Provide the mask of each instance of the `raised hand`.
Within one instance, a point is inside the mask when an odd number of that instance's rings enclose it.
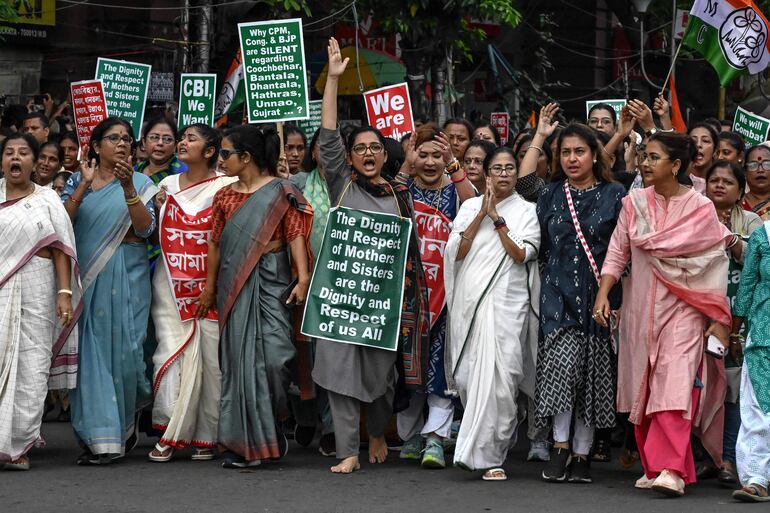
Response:
[[[646,104],[640,100],[636,99],[629,101],[627,106],[642,129],[646,132],[656,127],[655,126],[652,115],[652,112]]]
[[[98,165],[97,164],[96,159],[93,159],[89,162],[86,156],[81,162],[80,168],[81,170],[81,181],[89,185],[93,182]]]
[[[160,211],[167,199],[167,185],[162,185],[159,191],[155,197],[155,204],[156,210]]]
[[[328,60],[327,73],[328,77],[332,77],[337,78],[343,74],[349,61],[349,58],[342,59],[342,57],[339,44],[335,38],[331,37],[327,48],[328,56]]]
[[[132,179],[133,173],[132,160],[129,156],[127,160],[119,160],[115,162],[115,166],[114,173],[115,177],[121,182],[121,185],[125,188],[130,186],[133,187]]]
[[[560,110],[558,104],[554,103],[549,103],[541,108],[537,126],[536,133],[544,138],[546,138],[553,134],[558,125],[558,120],[555,119],[558,112]]]
[[[416,137],[413,132],[413,135],[409,138],[407,143],[408,145],[405,154],[405,159],[399,171],[405,173],[414,178],[416,172],[414,168],[414,164],[417,158],[418,154],[416,147]]]
[[[628,106],[624,106],[621,110],[620,116],[618,121],[618,125],[617,132],[621,133],[624,137],[630,134],[636,122],[636,119]]]
[[[445,133],[441,132],[435,137],[434,142],[438,147],[441,152],[442,158],[445,166],[449,164],[454,158],[451,150],[451,146],[449,141]],[[410,142],[416,139],[414,136],[410,138]]]
[[[662,117],[669,116],[670,108],[669,102],[665,98],[661,93],[655,99],[653,105],[653,110],[655,114],[662,118]]]

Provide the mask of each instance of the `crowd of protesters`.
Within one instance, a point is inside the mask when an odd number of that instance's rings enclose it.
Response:
[[[644,469],[635,487],[680,497],[688,484],[711,477],[735,489],[733,497],[746,502],[770,501],[770,144],[747,148],[742,137],[712,118],[692,125],[687,134],[673,131],[667,101],[659,95],[651,106],[633,99],[619,112],[607,104],[594,104],[585,120],[561,123],[558,104],[543,105],[534,128],[524,129],[503,146],[496,128],[451,118],[440,127],[426,122],[398,142],[364,126],[343,135],[337,121],[337,84],[348,63],[332,37],[320,128],[310,140],[296,127],[242,125],[223,130],[196,123],[180,131],[165,116],[147,120],[137,141],[128,122],[109,116],[94,129],[86,149],[45,96],[44,111],[8,108],[3,116],[0,197],[0,437],[0,461],[6,470],[27,470],[46,415],[57,408],[59,420],[70,420],[81,450],[78,465],[107,465],[135,449],[140,427],[158,440],[147,457],[154,462],[167,462],[189,447],[193,461],[220,458],[224,468],[254,467],[284,457],[290,437],[303,447],[318,439],[320,453],[339,459],[330,471],[349,474],[360,468],[360,441],[368,439],[368,463],[384,463],[397,432],[401,459],[416,460],[424,469],[454,465],[494,482],[507,479],[503,464],[525,421],[530,461],[546,461],[541,478],[550,482],[591,483],[591,463],[610,461],[612,445],[620,445],[620,464]],[[419,223],[409,242],[397,352],[303,336],[298,329],[330,210],[336,206],[414,218],[417,204],[430,207],[446,232],[442,271],[446,304],[427,324],[429,295],[422,263]]]

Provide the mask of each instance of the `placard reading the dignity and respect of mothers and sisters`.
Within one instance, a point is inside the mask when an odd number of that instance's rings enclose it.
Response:
[[[306,303],[301,332],[308,336],[344,343],[360,345],[395,351],[398,345],[406,261],[412,226],[411,219],[392,215],[339,207],[330,211],[321,249],[317,258]]]
[[[151,73],[151,65],[110,59],[100,57],[97,61],[96,73],[95,78],[104,81],[104,91],[109,116],[117,116],[124,119],[130,123],[133,129],[135,140],[140,137]]]
[[[247,111],[249,123],[260,123],[307,119],[309,110],[302,24],[301,19],[287,19],[237,24],[238,28],[243,62]]]

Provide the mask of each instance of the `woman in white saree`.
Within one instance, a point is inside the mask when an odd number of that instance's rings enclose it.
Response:
[[[517,425],[517,392],[533,393],[538,328],[536,311],[539,295],[539,279],[536,261],[540,240],[540,230],[534,205],[526,201],[515,192],[516,176],[515,158],[509,148],[499,148],[487,156],[483,166],[489,180],[485,196],[464,201],[454,222],[445,253],[445,282],[448,310],[448,337],[445,356],[448,388],[459,395],[465,410],[458,437],[454,458],[455,465],[468,470],[485,469],[484,480],[505,480],[507,476],[501,467],[515,438]]]
[[[30,464],[27,452],[35,445],[41,443],[40,430],[47,389],[74,388],[77,369],[77,333],[72,306],[80,297],[73,228],[57,194],[52,189],[34,184],[30,180],[38,150],[37,142],[29,135],[15,134],[6,139],[2,145],[2,170],[5,178],[0,178],[0,237],[5,242],[0,248],[0,467],[9,470],[29,470]]]
[[[216,309],[208,309],[199,304],[198,298],[203,291],[208,270],[212,265],[216,273],[216,263],[209,262],[207,243],[213,226],[212,205],[215,192],[238,179],[218,175],[215,170],[222,137],[217,130],[206,125],[195,124],[185,128],[178,144],[179,159],[188,166],[188,171],[166,177],[160,183],[161,192],[156,196],[156,207],[159,213],[159,243],[162,251],[153,278],[152,315],[155,323],[158,346],[153,357],[154,368],[153,391],[153,427],[164,434],[149,454],[149,460],[156,462],[169,462],[175,449],[195,447],[192,459],[200,461],[214,459],[215,453],[221,384],[219,361],[219,328]]]

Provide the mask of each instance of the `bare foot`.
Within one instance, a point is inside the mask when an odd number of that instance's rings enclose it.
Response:
[[[342,460],[336,465],[330,468],[332,473],[349,474],[355,471],[360,469],[359,459],[358,456],[352,456],[346,458]]]
[[[376,437],[369,436],[369,463],[384,463],[387,457],[388,449],[384,436]]]

